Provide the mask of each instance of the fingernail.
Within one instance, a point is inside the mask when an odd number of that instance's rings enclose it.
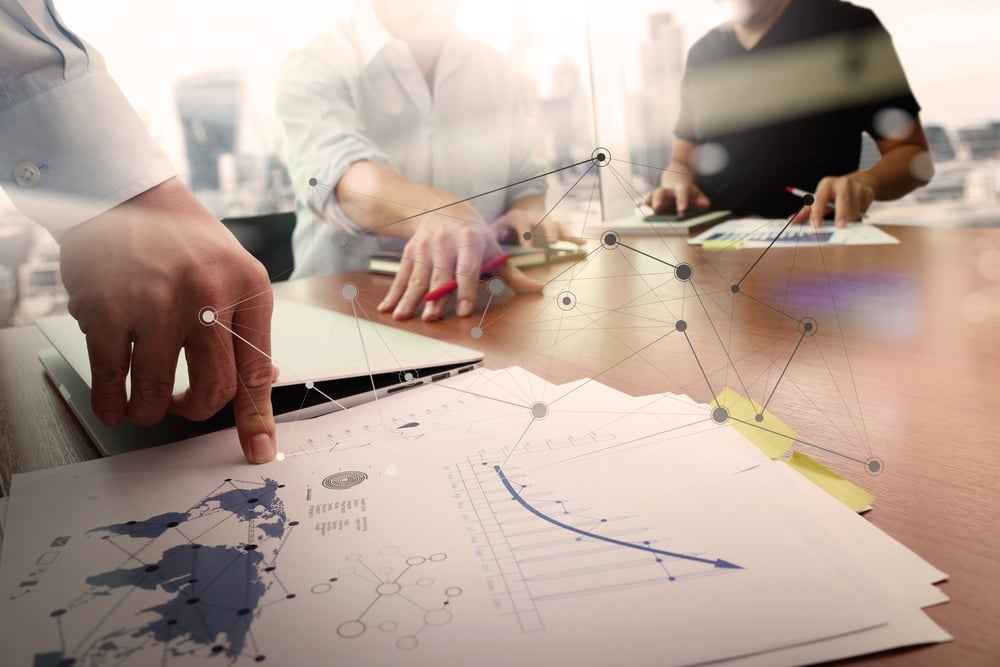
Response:
[[[472,302],[468,299],[461,299],[456,306],[456,315],[462,317],[466,316],[470,314],[472,310]]]
[[[265,463],[271,461],[275,455],[275,445],[268,433],[259,433],[252,438],[250,442],[250,454],[251,462],[256,463]]]

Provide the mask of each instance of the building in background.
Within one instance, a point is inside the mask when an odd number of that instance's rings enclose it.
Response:
[[[630,159],[634,163],[633,175],[638,182],[638,187],[647,189],[659,182],[660,173],[669,165],[673,146],[673,133],[680,109],[680,89],[684,63],[684,32],[671,11],[657,11],[647,16],[647,37],[640,47],[639,58],[639,90],[630,95],[627,111],[629,125]]]
[[[246,216],[293,209],[294,201],[287,170],[276,149],[263,146],[257,120],[258,114],[248,93],[245,73],[237,68],[203,73],[179,79],[174,86],[174,96],[183,139],[188,185],[200,201],[218,217]]]

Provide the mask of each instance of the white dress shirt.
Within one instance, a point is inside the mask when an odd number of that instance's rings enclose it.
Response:
[[[334,194],[338,181],[352,163],[364,160],[385,164],[415,183],[434,187],[463,198],[502,188],[469,202],[489,221],[497,219],[518,197],[545,192],[545,179],[546,163],[537,157],[531,117],[523,80],[499,53],[456,32],[446,41],[430,81],[423,75],[403,42],[392,37],[375,15],[369,3],[361,3],[354,18],[335,27],[286,61],[278,85],[278,112],[286,131],[288,157],[297,203],[297,223],[294,235],[295,270],[293,277],[367,268],[367,259],[375,249],[402,245],[403,240],[371,236],[345,215]],[[531,180],[509,188],[503,187],[527,179]]]
[[[17,207],[31,218],[46,226],[58,240],[70,227],[106,211],[175,175],[174,169],[107,72],[100,54],[64,26],[50,0],[0,0],[0,184]]]

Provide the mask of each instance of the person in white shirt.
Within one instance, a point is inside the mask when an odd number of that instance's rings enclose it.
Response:
[[[354,18],[337,25],[306,48],[289,56],[278,82],[278,112],[286,130],[288,158],[297,201],[297,223],[293,240],[296,277],[347,270],[365,270],[369,256],[378,249],[403,248],[402,266],[379,309],[400,319],[412,316],[427,292],[455,278],[458,282],[455,311],[460,317],[472,312],[481,265],[501,253],[497,239],[514,237],[522,243],[567,237],[562,227],[546,216],[544,199],[546,163],[536,156],[530,115],[523,81],[500,53],[461,34],[454,25],[460,2],[455,0],[361,0]],[[497,271],[513,289],[522,292],[536,291],[542,286],[509,265]],[[423,319],[434,319],[444,314],[445,298],[424,305]]]
[[[25,214],[47,227],[60,244],[61,275],[69,295],[69,309],[86,335],[92,373],[92,409],[110,427],[127,418],[144,426],[158,422],[168,409],[193,420],[208,418],[233,399],[238,435],[247,460],[262,463],[275,457],[275,429],[270,400],[273,368],[269,358],[272,296],[266,271],[188,191],[107,72],[100,54],[66,27],[49,0],[0,0],[0,185]],[[183,396],[171,396],[179,350],[185,351],[192,387]],[[127,396],[125,380],[131,370],[131,394]]]

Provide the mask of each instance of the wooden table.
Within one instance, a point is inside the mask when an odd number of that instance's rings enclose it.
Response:
[[[801,438],[797,448],[877,495],[875,507],[867,516],[875,524],[951,576],[942,588],[953,600],[927,612],[957,638],[952,643],[892,651],[843,663],[862,665],[999,665],[1000,659],[1000,411],[1000,230],[890,227],[901,245],[760,250],[707,250],[689,247],[681,238],[622,238],[595,249],[588,262],[544,268],[532,274],[549,282],[541,295],[489,297],[488,285],[475,315],[429,323],[414,320],[398,325],[485,351],[488,368],[519,364],[555,383],[590,377],[632,394],[672,391],[706,402],[726,385],[748,395],[794,427]],[[12,474],[92,458],[97,454],[45,378],[34,354],[46,344],[35,328],[0,330],[0,482],[5,493]],[[374,310],[389,281],[379,276],[347,274],[277,284],[275,294],[349,312],[355,307],[374,320],[393,323]],[[357,298],[348,302],[343,286],[357,286]],[[691,267],[693,278],[683,281],[683,264]],[[868,473],[865,466],[883,466],[878,475]]]

